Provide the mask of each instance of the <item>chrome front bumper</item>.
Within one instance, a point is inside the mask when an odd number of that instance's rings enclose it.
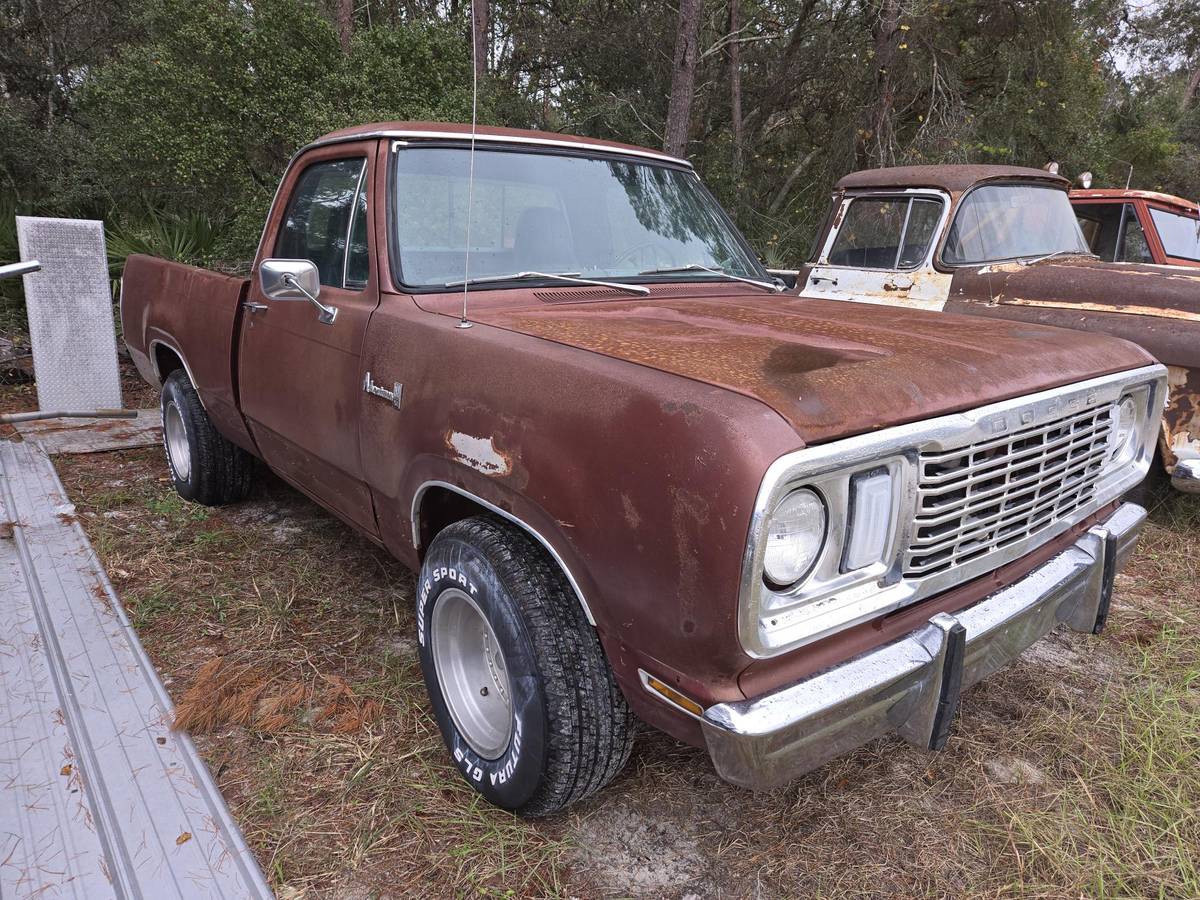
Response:
[[[1132,553],[1147,512],[1128,502],[1079,537],[1074,544],[1009,586],[957,614],[935,614],[926,625],[903,638],[772,693],[744,701],[713,705],[705,711],[701,726],[716,770],[726,781],[757,790],[779,786],[874,738],[894,731],[916,746],[935,750],[944,747],[962,690],[999,670],[1061,622],[1077,632],[1100,633],[1107,617],[1115,573]]]
[[[1200,459],[1178,460],[1171,475],[1171,483],[1175,489],[1185,493],[1200,494]]]

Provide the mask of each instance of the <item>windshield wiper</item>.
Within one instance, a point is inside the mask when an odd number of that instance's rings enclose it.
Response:
[[[730,280],[740,282],[767,289],[775,293],[781,292],[785,289],[784,285],[778,281],[768,282],[736,275],[728,272],[712,268],[696,263],[686,265],[656,268],[640,272],[639,275],[654,275],[678,273],[693,271],[700,271],[715,275]]]
[[[1027,267],[1057,257],[1067,255],[1073,255],[1095,257],[1096,254],[1086,251],[1075,249],[1062,249],[1034,258],[1022,258],[1017,260],[1019,264]]]
[[[536,279],[547,279],[579,284],[601,286],[646,295],[650,293],[649,288],[638,285],[579,277],[580,273],[548,273],[532,271],[527,271],[510,274],[478,277],[466,280],[458,280],[444,283],[444,288],[461,287],[465,285]]]

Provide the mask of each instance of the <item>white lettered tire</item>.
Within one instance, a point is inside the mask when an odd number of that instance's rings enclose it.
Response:
[[[493,804],[524,816],[546,816],[602,788],[623,768],[633,747],[634,721],[603,654],[598,638],[563,574],[539,544],[517,528],[488,516],[456,522],[436,535],[422,566],[416,591],[420,659],[433,711],[453,761],[469,784]]]

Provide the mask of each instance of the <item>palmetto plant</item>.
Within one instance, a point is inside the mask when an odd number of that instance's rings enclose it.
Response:
[[[131,254],[146,254],[184,263],[199,264],[209,261],[221,230],[219,225],[208,215],[198,212],[179,214],[148,210],[138,220],[108,224],[106,239],[110,275],[117,279],[123,271],[125,260]]]

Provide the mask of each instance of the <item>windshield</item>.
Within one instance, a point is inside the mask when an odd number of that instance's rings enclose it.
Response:
[[[694,173],[659,165],[523,151],[476,150],[470,234],[470,272],[464,272],[467,231],[469,150],[456,148],[411,146],[396,152],[393,211],[402,282],[413,287],[441,287],[454,282],[525,273],[571,274],[603,279],[635,277],[649,270],[701,266],[744,277],[767,277]],[[659,277],[675,281],[712,279],[714,274],[698,269]]]
[[[1052,254],[1089,253],[1065,190],[1054,187],[1024,184],[999,184],[980,187],[968,193],[959,206],[942,252],[942,261],[949,265],[966,265],[1013,259],[1032,258]]]

